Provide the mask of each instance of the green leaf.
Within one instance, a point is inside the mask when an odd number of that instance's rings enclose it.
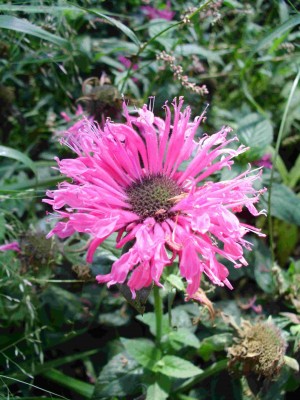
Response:
[[[37,177],[37,170],[33,161],[27,156],[21,152],[17,150],[4,146],[0,145],[0,156],[11,158],[23,163],[26,166],[33,171],[33,172]]]
[[[35,365],[33,370],[29,372],[33,376],[38,375],[66,364],[68,364],[78,360],[83,360],[96,354],[100,352],[101,348],[90,350],[83,352],[76,353],[66,356],[62,357],[43,363],[44,364]],[[15,378],[24,378],[25,374],[21,372],[16,372],[8,376]],[[18,365],[20,367],[25,370],[29,367],[27,361],[23,361],[25,362]]]
[[[73,11],[82,12],[77,8],[70,6],[47,6],[43,5],[42,7],[38,6],[24,5],[17,5],[8,4],[4,5],[0,5],[0,11],[3,12],[15,12],[32,13],[36,13],[43,14],[41,13],[52,14],[60,13],[63,11]]]
[[[105,19],[120,30],[133,42],[139,47],[140,46],[140,42],[134,32],[121,22],[100,12],[95,9],[87,9],[82,7],[84,10],[90,13],[100,16],[100,17]]]
[[[142,315],[137,316],[136,319],[149,326],[150,331],[153,336],[157,335],[156,334],[156,318],[154,313],[153,312],[149,312]],[[162,335],[163,335],[167,334],[170,330],[168,318],[168,314],[164,314],[162,320]]]
[[[297,360],[291,357],[285,355],[284,357],[284,361],[287,366],[293,370],[297,372],[299,372],[299,364]]]
[[[222,351],[232,343],[232,335],[228,333],[222,333],[214,335],[213,335],[206,338],[202,340],[199,349],[199,355],[206,361],[210,360],[211,357],[214,352]]]
[[[294,188],[297,184],[300,179],[300,154],[299,154],[294,165],[291,169],[289,173],[289,179],[288,186],[292,188]]]
[[[194,44],[185,44],[176,47],[176,51],[175,54],[176,54],[188,57],[194,54],[198,55],[203,58],[209,60],[207,61],[212,61],[222,65],[224,64],[222,59],[221,58],[217,53],[207,49],[207,48]]]
[[[174,22],[160,19],[154,19],[148,22],[148,29],[149,37],[151,38],[155,37],[161,33],[162,32],[166,30],[167,31],[165,33],[160,36],[160,38],[167,35],[170,35],[170,31],[168,30],[167,29],[173,26],[174,24]]]
[[[200,342],[198,338],[191,332],[187,329],[183,328],[178,329],[170,332],[168,336],[168,341],[170,341],[171,346],[177,350],[178,350],[184,346],[189,346],[198,349],[200,345]]]
[[[199,368],[195,366],[190,362],[176,356],[171,356],[167,355],[162,358],[156,365],[155,369],[156,371],[168,376],[178,378],[189,378],[201,374],[203,371]]]
[[[85,398],[91,398],[94,389],[92,385],[73,378],[64,374],[57,370],[53,369],[43,373],[42,376],[54,382],[63,387],[65,387],[78,394]]]
[[[286,222],[300,226],[300,199],[291,189],[286,186],[282,184],[275,183],[272,185],[271,206],[271,215]],[[262,197],[262,204],[267,208],[267,192]]]
[[[300,24],[300,15],[296,15],[274,29],[267,35],[261,40],[258,43],[255,47],[252,53],[252,55],[257,52],[264,48],[265,46],[269,44],[273,44],[274,40],[275,40],[298,24]]]
[[[1,212],[0,214],[0,240],[1,242],[4,238],[6,228],[5,227],[5,221],[6,223],[4,215]]]
[[[296,247],[298,243],[298,226],[290,224],[280,220],[276,220],[274,223],[274,229],[276,233],[277,241],[276,251],[278,260],[280,265],[285,265],[291,255]]]
[[[264,153],[265,149],[268,145],[272,143],[273,139],[273,128],[269,120],[256,113],[252,113],[243,118],[238,128],[237,135],[240,140],[245,146],[249,146],[250,148],[246,155],[255,159],[261,157]]]
[[[41,28],[33,24],[27,20],[8,15],[0,15],[0,28],[8,29],[26,34],[28,34],[53,43],[59,46],[69,49],[71,49],[70,42],[56,35],[52,34]]]
[[[148,369],[153,370],[154,366],[161,356],[161,352],[160,351],[153,342],[147,339],[129,339],[121,338],[121,341],[129,355],[133,357],[139,364]]]
[[[47,307],[41,307],[43,308],[41,316],[45,318],[45,322],[53,327],[61,327],[63,324],[68,323],[74,324],[74,321],[80,320],[82,318],[83,306],[79,299],[75,294],[60,287],[52,285],[53,286],[48,286],[46,290],[42,293],[41,298],[42,304],[47,304]]]
[[[253,236],[250,240],[254,245],[252,251],[247,258],[249,262],[249,267],[254,267],[254,275],[258,285],[264,292],[269,293],[274,293],[276,287],[273,280],[272,267],[272,261],[270,249],[260,240]]]
[[[185,289],[185,287],[182,278],[174,274],[170,274],[166,279],[170,284],[178,290],[180,291],[184,291]]]
[[[276,169],[279,173],[284,184],[288,185],[289,181],[289,173],[283,160],[280,156],[281,155],[277,154],[275,163],[275,167]],[[272,156],[272,160],[274,159],[275,153],[275,149],[269,146],[268,149],[270,149],[270,152]]]
[[[234,9],[235,8],[242,9],[243,7],[243,5],[237,1],[235,0],[224,0],[224,5],[225,5]]]
[[[286,368],[282,368],[280,374],[276,379],[271,381],[265,390],[262,390],[263,398],[265,400],[283,400],[286,398],[285,393],[286,395],[284,388],[287,382],[290,377],[290,373],[289,369],[285,367]]]
[[[94,391],[92,396],[92,400],[96,400],[107,397],[110,398],[113,396],[126,396],[135,393],[138,385],[140,387],[140,380],[143,370],[133,358],[128,354],[124,352],[114,356],[102,370],[96,382]]]
[[[200,400],[199,396],[198,398],[199,394],[197,392],[197,398],[195,397],[187,396],[182,394],[178,394],[177,396],[178,400]],[[201,400],[203,400],[203,398],[201,395]]]
[[[130,315],[121,313],[119,309],[116,310],[116,311],[108,313],[99,313],[98,322],[99,324],[114,327],[118,327],[123,326],[129,322],[130,320]]]
[[[156,377],[156,381],[147,388],[147,391],[146,400],[164,400],[169,398],[169,393],[171,384],[169,378],[163,375],[158,374]]]

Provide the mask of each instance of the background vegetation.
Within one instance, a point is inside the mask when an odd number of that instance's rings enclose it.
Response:
[[[119,1],[79,0],[71,2],[63,1],[32,0],[28,1],[8,1],[0,6],[0,244],[17,241],[22,251],[0,251],[0,399],[11,399],[162,399],[199,400],[244,399],[291,399],[300,386],[298,361],[300,356],[300,263],[299,259],[300,189],[300,89],[298,84],[300,73],[300,15],[298,1],[236,1],[145,1],[139,0]],[[260,207],[268,209],[268,219],[261,217],[254,222],[247,213],[242,217],[264,230],[268,237],[264,240],[250,237],[255,249],[245,254],[250,266],[231,272],[234,291],[213,287],[206,281],[202,286],[209,300],[203,305],[184,301],[183,283],[175,273],[165,277],[163,339],[163,353],[158,352],[152,339],[156,335],[152,295],[148,299],[143,316],[139,313],[141,304],[129,305],[119,291],[95,284],[94,276],[109,270],[111,263],[120,255],[109,239],[99,250],[92,266],[86,265],[84,248],[87,238],[82,236],[63,241],[44,239],[53,222],[46,205],[41,202],[47,190],[63,179],[54,168],[54,157],[72,156],[58,144],[61,132],[77,121],[78,104],[101,123],[108,117],[121,121],[122,94],[132,106],[140,107],[155,95],[155,112],[161,115],[164,102],[182,94],[197,116],[209,104],[207,121],[202,130],[212,134],[224,124],[232,126],[241,142],[252,148],[238,159],[232,171],[225,171],[217,178],[226,179],[247,168],[248,163],[264,167],[261,184],[268,188]],[[272,368],[262,372],[255,369],[258,364]],[[257,353],[260,348],[267,349],[261,361]],[[173,301],[170,326],[168,312]],[[276,346],[268,349],[270,341]]]

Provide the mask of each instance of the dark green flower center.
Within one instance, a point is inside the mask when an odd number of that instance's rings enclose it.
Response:
[[[139,215],[143,219],[148,217],[152,217],[156,219],[156,221],[160,222],[174,215],[174,213],[168,211],[174,205],[174,201],[170,200],[181,193],[181,189],[175,181],[168,177],[159,174],[155,175],[151,175],[142,179],[142,181],[133,183],[127,190],[128,199],[132,207],[132,211]]]

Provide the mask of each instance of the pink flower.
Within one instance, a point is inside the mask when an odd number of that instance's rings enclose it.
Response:
[[[61,183],[57,190],[47,192],[49,199],[44,200],[57,212],[60,220],[47,236],[57,235],[61,238],[66,238],[77,232],[87,233],[92,237],[87,254],[87,259],[90,263],[98,246],[113,233],[117,232],[116,247],[121,248],[126,244],[131,246],[113,265],[110,274],[96,276],[97,282],[112,285],[126,282],[135,298],[135,291],[154,283],[161,287],[160,279],[164,269],[178,257],[180,274],[187,281],[187,294],[189,298],[197,292],[203,272],[216,285],[232,287],[228,279],[229,270],[222,264],[222,258],[229,260],[235,268],[247,265],[242,248],[251,249],[251,243],[243,238],[248,231],[264,236],[258,229],[240,222],[234,212],[245,207],[255,216],[266,212],[258,212],[254,205],[263,191],[256,191],[252,185],[262,172],[248,170],[231,180],[217,182],[210,177],[224,167],[230,168],[233,163],[232,159],[247,150],[242,144],[235,150],[227,146],[237,137],[226,138],[232,129],[225,127],[211,136],[205,135],[199,139],[194,138],[204,114],[190,122],[191,111],[189,107],[182,111],[183,97],[172,103],[174,110],[173,121],[168,104],[164,106],[166,115],[164,120],[156,116],[144,105],[136,117],[130,116],[124,103],[125,124],[113,123],[108,120],[103,130],[85,120],[85,126],[71,143],[65,140],[65,144],[71,147],[78,156],[73,159],[57,160],[61,172],[73,180]]]
[[[124,65],[126,69],[128,69],[132,66],[133,71],[138,69],[138,64],[132,64],[132,61],[124,56],[118,56],[118,60]]]
[[[84,128],[86,121],[84,117],[84,111],[81,105],[78,105],[77,109],[76,110],[75,116],[70,116],[65,112],[61,112],[61,115],[64,120],[69,123],[73,121],[74,121],[75,117],[80,117],[80,119],[78,120],[66,129],[65,130],[54,132],[58,136],[73,136],[73,137],[79,134],[82,128]],[[91,123],[94,121],[94,117],[90,117],[88,118]]]
[[[0,251],[5,252],[3,251],[8,251],[10,250],[20,252],[20,248],[18,242],[14,241],[16,242],[13,242],[3,245],[0,246]]]
[[[120,63],[124,65],[125,69],[133,68],[131,69],[134,71],[136,71],[138,68],[138,64],[133,64],[132,61],[124,56],[118,56],[118,61],[119,59]],[[138,79],[134,77],[132,78],[134,82],[138,82]]]
[[[254,312],[259,314],[262,313],[263,310],[261,305],[260,304],[258,305],[254,304],[256,303],[256,296],[252,296],[254,297],[248,299],[248,303],[244,304],[240,303],[238,303],[239,307],[245,310],[250,309],[252,309]]]
[[[60,114],[62,117],[66,122],[70,122],[72,121],[72,117],[71,117],[65,112],[61,112]],[[76,111],[75,116],[82,116],[84,113],[83,109],[81,105],[78,105]]]
[[[269,154],[265,154],[262,158],[253,162],[252,164],[257,166],[266,168],[271,169],[272,169],[272,156]]]
[[[175,14],[175,12],[171,11],[171,5],[169,0],[166,4],[166,8],[164,9],[158,9],[154,7],[150,6],[142,6],[141,8],[145,13],[149,19],[156,19],[160,18],[161,19],[172,20]]]

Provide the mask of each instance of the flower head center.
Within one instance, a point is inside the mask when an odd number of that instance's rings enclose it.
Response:
[[[127,196],[132,207],[132,211],[141,216],[142,220],[148,217],[153,217],[156,221],[160,222],[174,215],[175,214],[169,211],[174,204],[172,198],[179,195],[182,190],[174,180],[161,174],[154,175],[151,175],[144,178],[140,181],[133,183],[127,190]]]

